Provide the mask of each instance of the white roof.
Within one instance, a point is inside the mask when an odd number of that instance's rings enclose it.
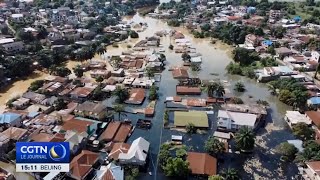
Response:
[[[257,115],[248,113],[246,113],[232,112],[223,110],[219,110],[218,113],[218,118],[229,118],[234,122],[232,123],[237,125],[244,126],[254,127],[255,124],[257,119]]]
[[[200,56],[196,57],[192,57],[190,61],[195,63],[199,63],[202,62],[202,57]]]
[[[230,139],[231,137],[230,133],[226,133],[217,131],[215,131],[213,135],[215,137],[226,139]]]
[[[152,86],[155,81],[154,79],[140,78],[136,78],[132,83],[133,86]]]
[[[296,124],[302,122],[302,123],[311,124],[311,120],[309,120],[306,116],[302,114],[298,111],[286,111],[286,115],[285,115],[288,120],[289,120],[291,124]]]
[[[129,160],[133,158],[137,159],[141,161],[146,161],[147,154],[149,149],[150,143],[143,138],[141,137],[137,138],[139,139],[134,140],[127,153],[120,153],[119,155],[119,159],[124,160]]]
[[[14,38],[2,38],[4,39],[0,39],[0,44],[3,44],[10,43],[14,42]]]
[[[183,136],[176,135],[172,135],[171,138],[173,140],[177,140],[182,141],[183,137]]]
[[[12,14],[11,17],[14,18],[19,18],[23,17],[23,14]]]
[[[114,180],[123,180],[124,178],[124,171],[122,167],[120,166],[118,166],[111,162],[111,163],[106,166],[102,166],[101,165],[100,170],[97,170],[95,180],[98,180],[103,179],[103,178],[107,172],[109,169],[109,171],[112,175]]]
[[[111,91],[111,92],[114,91],[116,89],[116,85],[109,85],[105,86],[102,90],[103,91],[108,91],[106,92]]]
[[[190,43],[190,40],[188,39],[177,39],[176,38],[175,43]]]

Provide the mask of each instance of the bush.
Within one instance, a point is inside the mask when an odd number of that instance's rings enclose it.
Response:
[[[176,19],[171,19],[173,20],[169,20],[167,23],[169,26],[178,27],[180,26],[180,21]]]
[[[139,38],[139,34],[135,31],[131,30],[130,33],[130,37],[133,38]]]
[[[194,124],[190,123],[189,122],[186,126],[186,129],[187,133],[192,134],[196,133],[196,129],[197,130]]]
[[[37,81],[33,81],[30,86],[29,88],[31,91],[35,91],[39,89],[39,88],[43,86],[44,82],[44,80],[35,80]]]
[[[112,47],[118,48],[120,46],[116,43],[114,43],[113,42]]]

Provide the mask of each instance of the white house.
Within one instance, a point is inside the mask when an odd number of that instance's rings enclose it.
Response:
[[[12,14],[11,16],[11,20],[16,22],[20,22],[23,21],[24,15],[22,14]]]
[[[150,143],[143,138],[141,137],[137,138],[139,139],[134,140],[127,153],[120,153],[118,158],[120,163],[123,164],[143,165],[146,163],[146,160],[150,144]]]
[[[111,163],[106,166],[101,166],[99,171],[98,169],[96,173],[96,178],[95,176],[94,180],[98,180],[109,179],[109,178],[113,180],[123,180],[124,178],[124,169],[120,166],[118,166],[111,162]]]
[[[312,123],[311,121],[306,115],[302,114],[298,111],[286,111],[286,113],[285,118],[284,118],[290,127],[292,127],[292,126],[297,124],[298,123],[305,123],[309,125]]]
[[[236,131],[241,128],[243,127],[247,127],[251,129],[253,129],[256,127],[257,121],[257,115],[248,113],[230,112],[232,111],[219,110],[218,113],[218,128],[224,129],[232,131]]]

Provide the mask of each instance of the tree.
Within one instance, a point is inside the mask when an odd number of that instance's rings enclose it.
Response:
[[[54,66],[53,67],[49,69],[52,69],[50,70],[52,74],[57,76],[64,77],[65,77],[71,74],[70,68],[69,70],[67,67],[59,66],[58,67]]]
[[[176,157],[183,158],[187,155],[187,151],[183,148],[180,148],[176,150]]]
[[[212,175],[214,176],[210,176],[209,175],[208,180],[224,180],[224,178],[222,176],[218,175]]]
[[[132,30],[131,29],[130,33],[129,33],[131,38],[139,38],[139,35],[136,31]]]
[[[186,129],[187,133],[192,134],[196,133],[196,129],[197,130],[194,124],[193,123],[189,123],[186,125]]]
[[[106,48],[104,47],[104,45],[100,45],[96,49],[97,54],[99,54],[101,57],[103,54],[106,53]],[[103,57],[104,57],[104,56]],[[104,58],[103,58],[104,59]]]
[[[139,173],[139,168],[135,168],[137,167],[131,169],[131,174],[134,178],[138,177]]]
[[[239,65],[244,65],[246,66],[252,63],[252,62],[257,61],[260,59],[258,54],[255,52],[251,52],[251,51],[244,48],[236,48],[233,52],[234,56],[233,58],[235,62],[239,62],[241,64]]]
[[[9,160],[13,161],[16,160],[16,150],[14,149],[8,153],[8,156]]]
[[[153,68],[147,67],[145,70],[145,72],[146,76],[150,79],[152,76],[153,78],[155,73]]]
[[[54,103],[55,110],[58,111],[62,109],[66,109],[67,108],[67,104],[62,98],[58,98]]]
[[[191,59],[191,56],[187,53],[183,53],[181,56],[182,60],[184,61],[188,61],[188,63]]]
[[[217,88],[218,84],[219,83],[213,82],[209,84],[208,85],[206,89],[206,91],[209,97],[214,97],[215,96],[215,92]]]
[[[252,151],[254,147],[255,139],[255,137],[253,133],[249,128],[245,127],[242,127],[235,135],[235,140],[237,148],[238,148],[243,151]]]
[[[217,85],[216,92],[217,97],[223,97],[225,93],[225,90],[223,84],[219,82]]]
[[[159,150],[158,158],[159,164],[160,164],[162,168],[166,165],[166,163],[170,156],[170,151],[169,153],[170,145],[168,144],[162,144],[160,147],[160,152]]]
[[[222,177],[226,180],[236,180],[240,179],[239,175],[237,170],[233,168],[230,168],[223,170],[221,174]]]
[[[314,139],[315,132],[314,131],[311,127],[310,127],[305,123],[302,122],[298,123],[292,126],[292,129],[293,133],[295,136],[303,141],[311,140]]]
[[[4,61],[0,63],[5,67],[5,75],[8,77],[14,78],[17,77],[23,77],[27,76],[33,72],[32,63],[32,61],[30,57],[29,56],[21,55],[15,55],[17,56],[12,56],[4,58]]]
[[[103,82],[104,78],[101,76],[99,76],[95,78],[95,81],[99,83]]]
[[[239,92],[244,92],[245,91],[245,87],[243,83],[239,81],[235,84],[235,86],[234,90],[235,90]]]
[[[168,110],[165,110],[164,117],[164,125],[167,125],[169,121],[169,114]]]
[[[39,88],[43,86],[44,82],[44,80],[36,80],[32,82],[29,88],[31,91],[35,91],[39,89]]]
[[[224,143],[220,141],[216,138],[214,136],[210,136],[206,142],[205,143],[205,150],[211,155],[217,156],[217,155],[222,153],[225,152],[225,147]]]
[[[113,106],[113,110],[117,113],[118,113],[118,120],[121,121],[121,114],[125,109],[123,105],[119,104]]]
[[[74,67],[73,70],[73,71],[77,78],[78,77],[79,78],[83,76],[84,70],[80,65],[78,65]]]
[[[170,51],[171,50],[175,49],[174,48],[174,47],[171,43],[169,46]]]
[[[128,90],[119,86],[118,85],[114,91],[113,91],[112,95],[117,97],[117,101],[120,103],[122,103],[129,98],[129,94]]]
[[[237,97],[231,97],[230,102],[234,104],[244,104],[243,100],[241,98]]]
[[[191,63],[190,67],[192,71],[200,71],[201,69],[201,65],[198,63]]]
[[[99,101],[104,99],[105,97],[105,92],[102,91],[102,87],[100,85],[93,91],[91,99],[94,100],[95,100]]]
[[[157,92],[159,88],[157,86],[153,85],[152,85],[149,92],[149,100],[156,100],[158,97],[158,93]]]
[[[296,156],[296,160],[303,163],[309,161],[319,161],[320,159],[320,146],[316,141],[312,140],[310,141],[306,141],[304,144],[304,149],[302,153],[300,153]]]
[[[297,152],[298,152],[298,149],[293,145],[287,142],[284,142],[282,143],[276,147],[276,151],[280,154],[281,154],[281,159],[285,160],[286,161],[293,161],[295,157]]]
[[[121,60],[120,56],[112,56],[111,59],[112,66],[116,67],[114,68],[119,68],[121,61],[122,63],[122,58]]]
[[[189,170],[189,162],[185,161],[181,158],[170,158],[172,157],[168,158],[166,165],[163,168],[165,175],[171,177],[187,177],[190,171]]]

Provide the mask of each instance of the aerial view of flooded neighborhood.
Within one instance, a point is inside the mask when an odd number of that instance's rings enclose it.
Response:
[[[167,180],[205,179],[212,180],[283,180],[320,180],[320,2],[313,0],[299,1],[235,0],[52,0],[0,0],[0,180],[136,180]],[[16,172],[16,142],[69,142],[70,156],[70,172]]]

